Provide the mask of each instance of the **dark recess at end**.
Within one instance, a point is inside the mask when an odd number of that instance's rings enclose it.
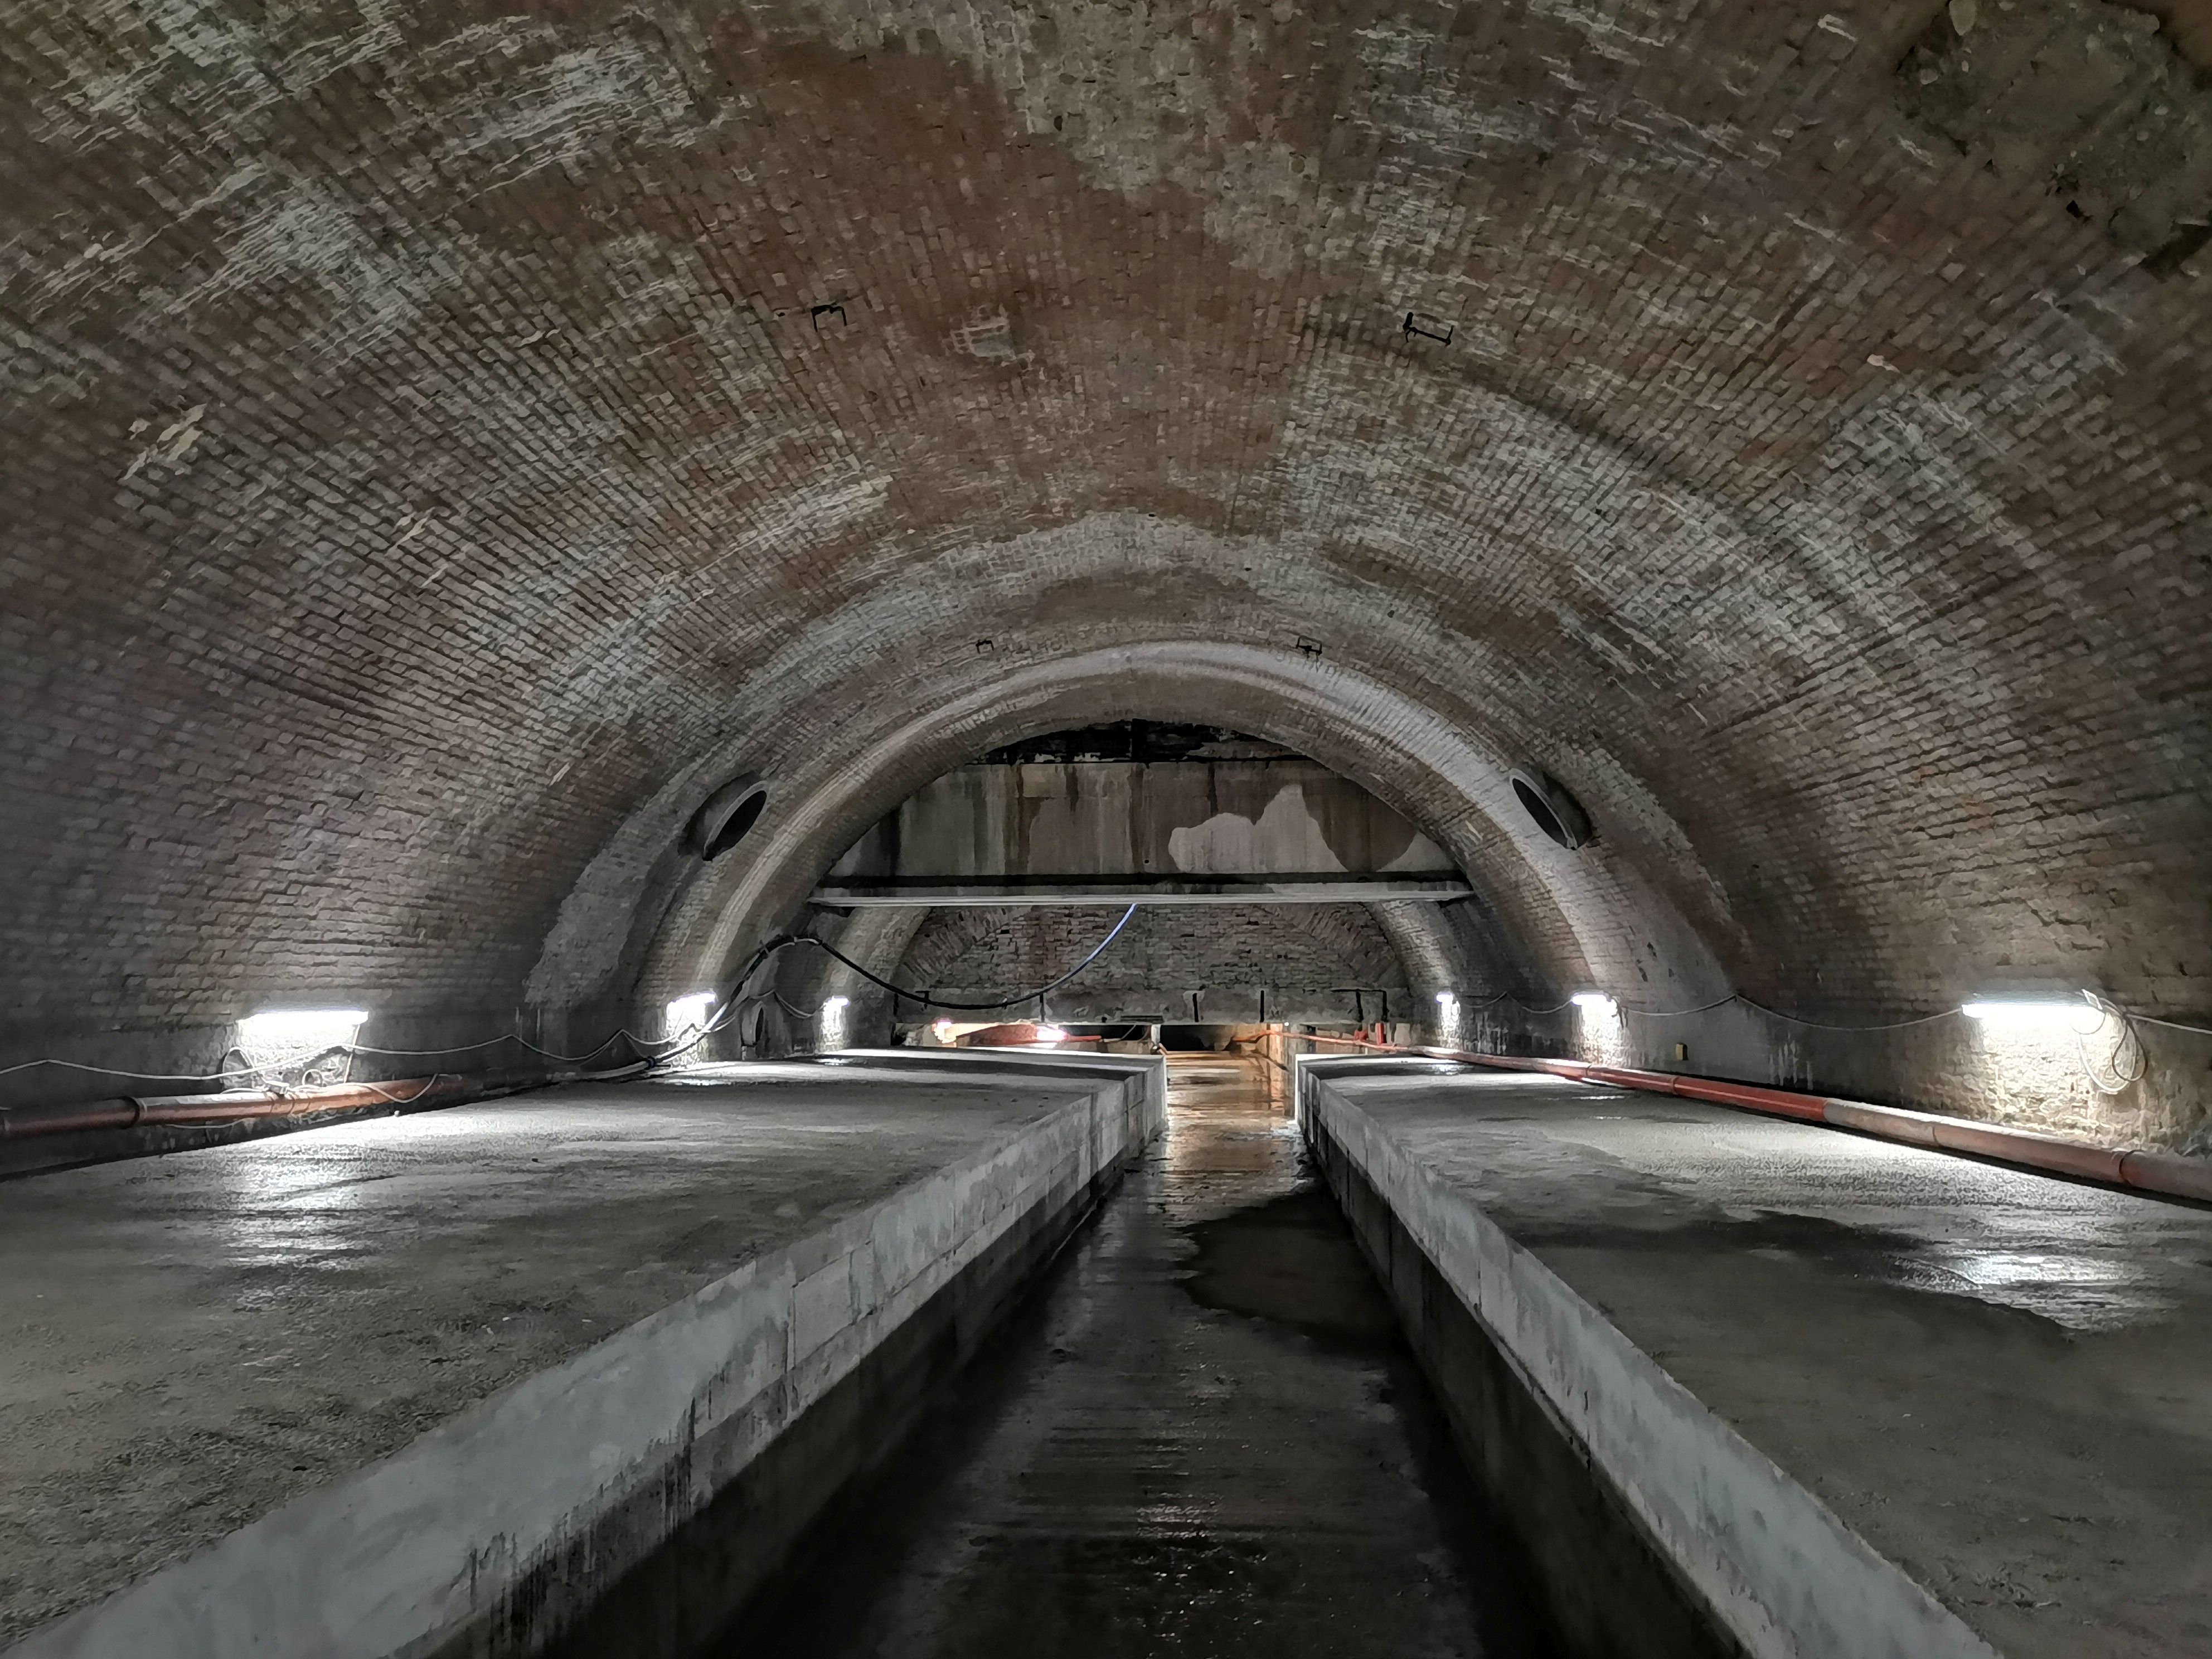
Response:
[[[1139,719],[1053,732],[1008,744],[981,757],[979,764],[1000,765],[1040,763],[1151,763],[1294,756],[1295,750],[1220,726]]]

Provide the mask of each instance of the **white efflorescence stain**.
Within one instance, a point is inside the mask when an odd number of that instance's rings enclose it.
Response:
[[[181,463],[201,435],[200,423],[208,410],[205,403],[193,405],[175,420],[164,427],[155,439],[138,449],[121,476],[125,482],[137,476],[150,464],[157,462]],[[131,423],[131,436],[138,437],[150,428],[152,422],[143,418]]]

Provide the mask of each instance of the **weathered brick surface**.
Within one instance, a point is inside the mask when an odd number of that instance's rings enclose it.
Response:
[[[1998,979],[2094,984],[2136,1007],[2203,1018],[2212,915],[2212,488],[2204,432],[2212,343],[2205,251],[2149,269],[2102,224],[1913,119],[1894,70],[1937,12],[1933,0],[1818,10],[1731,0],[1385,7],[574,4],[526,16],[462,2],[143,11],[112,0],[23,0],[0,21],[0,919],[10,1052],[106,1052],[118,1028],[174,1030],[182,1053],[264,1000],[359,998],[387,1017],[503,1027],[526,1004],[553,1023],[714,977],[903,789],[1008,736],[1117,714],[1223,719],[1315,753],[1418,817],[1482,884],[1498,973],[1533,990],[1589,981],[1676,1007],[1725,988],[1839,1020],[1924,1012]],[[699,794],[740,769],[778,782],[758,847],[702,872],[672,850]],[[1582,855],[1533,842],[1496,782],[1502,765],[1541,765],[1583,799],[1601,839]],[[1014,696],[1021,675],[1116,647],[1159,648],[1157,669]],[[2164,1065],[2154,1132],[2185,1129],[2206,1081],[2196,1049]],[[1971,1056],[1914,1079],[1904,1050],[1881,1051],[1899,1090],[1973,1097]],[[1182,647],[1272,653],[1279,677],[1179,672]],[[1495,764],[1459,767],[1426,720]]]
[[[1155,988],[1266,988],[1282,992],[1345,988],[1404,988],[1407,975],[1390,943],[1364,907],[1354,905],[1165,905],[1142,908],[1070,989],[1122,994]],[[931,913],[892,978],[912,987],[961,986],[1006,994],[1047,983],[1080,960],[1113,928],[1121,908],[1070,906],[952,908]]]
[[[1152,907],[1140,909],[1088,969],[1043,1000],[1006,1006],[1005,1012],[1074,1020],[1267,1018],[1364,1024],[1387,1012],[1430,1005],[1432,985],[1412,986],[1389,931],[1377,925],[1375,906],[1327,905]],[[1115,927],[1121,906],[1005,907],[859,908],[842,920],[817,918],[818,933],[879,977],[929,996],[968,1002],[1002,1001],[1045,985],[1085,958]],[[775,1052],[816,1048],[824,1036],[823,1004],[833,996],[847,999],[836,1020],[848,1045],[878,1043],[936,1018],[990,1018],[992,1010],[969,1012],[893,995],[819,952],[800,947],[748,1001],[741,1034]],[[738,1052],[726,1039],[716,1042],[717,1055]]]

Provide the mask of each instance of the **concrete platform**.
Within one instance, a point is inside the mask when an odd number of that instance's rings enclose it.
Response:
[[[2181,1659],[2212,1647],[2212,1211],[1675,1099],[1419,1060],[1300,1060],[1301,1118],[1389,1207],[1563,1419],[1583,1432],[1649,1522],[1678,1530],[1755,1652],[1969,1652],[1982,1641],[2014,1659]],[[1941,1605],[1925,1617],[1794,1506],[1805,1494]],[[1897,1647],[1882,1647],[1882,1620],[1923,1622]],[[1755,1492],[1765,1462],[1784,1478]],[[1633,1349],[1607,1347],[1606,1321]]]
[[[392,1653],[449,1638],[673,1467],[683,1475],[624,1535],[638,1549],[677,1523],[902,1320],[1040,1207],[1075,1202],[1154,1132],[1164,1085],[1157,1060],[1036,1056],[1012,1062],[902,1054],[813,1063],[704,1066],[664,1079],[583,1088],[20,1180],[0,1188],[0,1421],[7,1448],[0,1504],[0,1642],[41,1631],[20,1653]]]

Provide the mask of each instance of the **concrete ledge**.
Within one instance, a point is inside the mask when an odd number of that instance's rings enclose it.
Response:
[[[1509,1567],[1547,1614],[1563,1659],[1742,1659],[1742,1648],[1722,1632],[1616,1492],[1592,1473],[1587,1455],[1402,1227],[1386,1203],[1324,1133],[1316,1133],[1307,1145],[1377,1279],[1382,1284],[1465,1463],[1509,1531],[1522,1559]]]
[[[1304,1132],[1354,1168],[1620,1500],[1717,1626],[1759,1659],[1993,1659],[1992,1648],[1698,1400],[1459,1190],[1419,1164],[1329,1079],[1419,1066],[1420,1061],[1298,1059],[1295,1106]]]
[[[1925,1148],[1987,1158],[2074,1178],[2202,1202],[2212,1202],[2212,1160],[2176,1153],[2100,1146],[2032,1129],[1728,1080],[1559,1060],[1502,1056],[1443,1047],[1426,1047],[1417,1052],[1498,1069],[1541,1072],[1571,1079],[1678,1097],[1844,1128]],[[1359,1047],[1390,1052],[1386,1045],[1361,1043]]]
[[[859,1064],[872,1072],[907,1069],[938,1077],[964,1067],[987,1076],[1012,1073],[1038,1077],[1087,1078],[1103,1073],[1121,1076],[1133,1091],[1132,1109],[1141,1115],[1145,1142],[1158,1135],[1165,1127],[1169,1084],[1166,1061],[1158,1054],[1121,1054],[1073,1050],[1052,1052],[1013,1048],[924,1048],[910,1047],[841,1050],[819,1057],[824,1065]]]
[[[833,1532],[856,1481],[897,1451],[933,1401],[1103,1199],[1113,1181],[1102,1176],[1064,1202],[1029,1211],[738,1470],[705,1505],[695,1510],[610,1586],[598,1564],[634,1554],[623,1543],[641,1519],[652,1528],[657,1493],[647,1488],[538,1566],[500,1610],[527,1620],[540,1602],[539,1584],[557,1591],[572,1583],[589,1589],[589,1605],[537,1652],[539,1659],[663,1659],[709,1650],[763,1590],[826,1532]],[[471,1626],[428,1659],[473,1659],[516,1650],[504,1620],[497,1616]],[[716,1462],[720,1449],[712,1433],[694,1446],[695,1461]],[[744,1430],[741,1423],[724,1431],[722,1439]]]
[[[1051,1060],[1054,1070],[1080,1066],[1099,1086],[1012,1134],[800,1240],[772,1251],[562,1364],[529,1377],[365,1469],[298,1499],[199,1553],[39,1632],[9,1651],[23,1659],[156,1654],[183,1659],[227,1659],[248,1652],[367,1659],[445,1651],[499,1656],[537,1651],[580,1616],[592,1600],[707,1505],[940,1292],[1011,1237],[1054,1237],[1054,1218],[1091,1200],[1159,1127],[1166,1084],[1162,1061]]]

